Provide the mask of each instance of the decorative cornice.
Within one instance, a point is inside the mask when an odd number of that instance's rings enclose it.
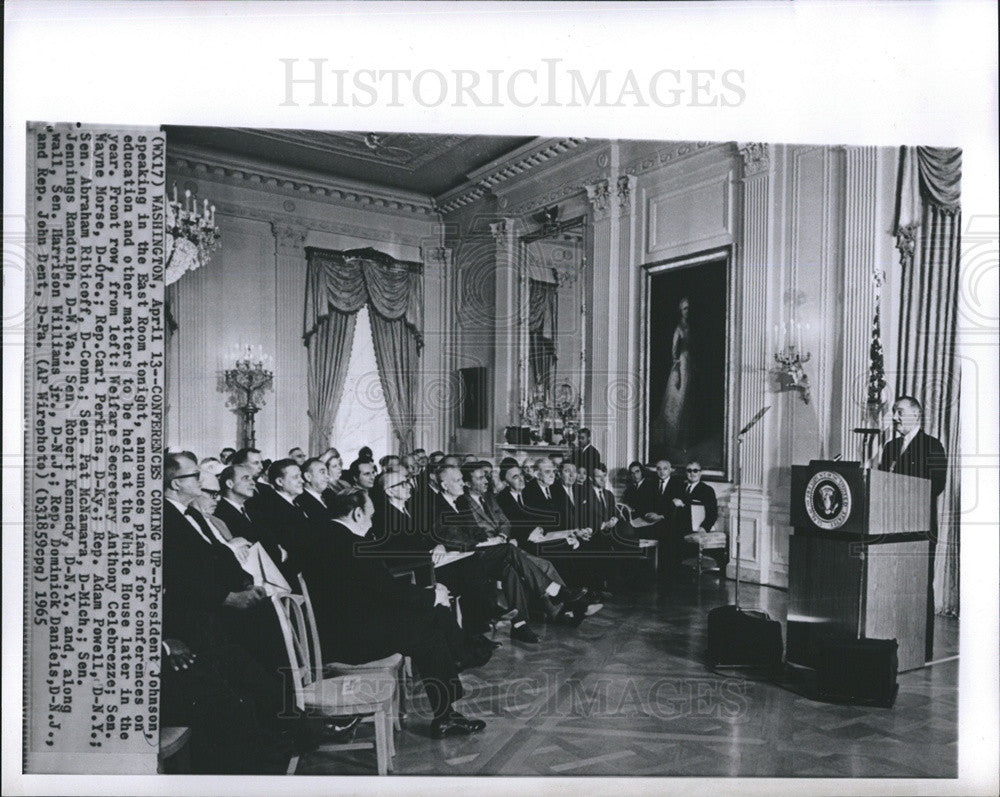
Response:
[[[759,142],[748,142],[736,146],[743,162],[743,176],[748,177],[768,171],[770,167],[770,153],[768,144]]]
[[[274,192],[298,195],[308,193],[324,201],[401,215],[437,218],[437,213],[433,201],[417,193],[390,190],[364,183],[331,177],[289,167],[279,167],[257,160],[187,146],[169,148],[168,168],[193,177],[208,176],[217,182],[254,187],[265,187]]]
[[[621,168],[621,173],[629,175],[640,175],[672,162],[691,156],[709,148],[722,147],[727,146],[723,143],[708,141],[684,142],[670,142],[662,148],[630,162]]]
[[[448,191],[436,198],[435,205],[441,213],[448,213],[474,202],[495,188],[508,180],[524,174],[538,166],[563,155],[579,146],[588,140],[583,138],[565,138],[559,139],[539,138],[470,174],[462,185]]]
[[[288,215],[223,201],[216,201],[217,215],[262,222],[272,225],[272,232],[275,225],[284,225],[301,227],[315,231],[348,236],[373,241],[419,247],[427,238],[423,236],[404,235],[388,230],[334,222],[306,217],[300,214]]]
[[[307,227],[282,221],[271,221],[272,231],[275,237],[277,251],[286,254],[297,254],[303,251],[309,231]]]

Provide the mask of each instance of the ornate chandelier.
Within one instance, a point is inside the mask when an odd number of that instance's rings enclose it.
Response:
[[[167,250],[166,257],[165,282],[169,285],[181,277],[185,272],[194,270],[208,263],[211,253],[219,246],[221,234],[215,223],[215,207],[205,199],[199,212],[197,198],[193,197],[190,190],[185,190],[183,203],[178,200],[177,188],[174,183],[171,200],[166,203]]]

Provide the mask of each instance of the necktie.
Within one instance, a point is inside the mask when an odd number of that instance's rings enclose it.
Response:
[[[194,520],[200,530],[203,537],[211,544],[216,537],[213,533],[206,520],[198,510],[189,506],[186,510],[185,514]]]
[[[604,496],[603,491],[598,489],[597,492],[598,500],[601,506],[602,510],[606,509],[605,499]]]
[[[666,479],[661,481],[660,491],[661,495],[664,494],[667,483]]]
[[[544,494],[547,501],[551,500],[551,498],[548,487],[547,486],[543,488],[543,490]]]
[[[687,486],[687,491],[688,495],[691,495],[693,491],[693,484],[689,483]]]

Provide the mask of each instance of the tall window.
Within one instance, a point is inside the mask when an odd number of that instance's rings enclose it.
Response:
[[[343,396],[337,414],[330,442],[342,455],[345,468],[357,457],[358,450],[364,446],[371,447],[376,460],[387,453],[392,453],[396,447],[379,377],[369,317],[368,307],[364,307],[358,312],[353,342]]]

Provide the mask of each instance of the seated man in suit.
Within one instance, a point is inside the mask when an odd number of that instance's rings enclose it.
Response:
[[[512,563],[528,590],[529,596],[538,600],[546,614],[552,619],[565,617],[569,622],[580,620],[602,608],[602,604],[590,603],[587,599],[586,590],[570,590],[551,562],[515,547]],[[511,524],[500,508],[495,497],[488,492],[488,480],[483,463],[478,461],[461,467],[466,492],[455,501],[458,512],[468,513],[485,537],[478,545],[501,544],[511,540]],[[511,545],[517,544],[515,539]]]
[[[432,557],[436,562],[435,572],[438,579],[459,594],[480,601],[484,582],[488,594],[492,585],[501,580],[508,605],[516,613],[511,629],[511,639],[532,643],[538,642],[538,637],[527,624],[528,612],[528,595],[520,576],[516,548],[499,539],[489,541],[487,535],[478,528],[468,513],[460,511],[457,502],[464,493],[464,484],[460,468],[447,464],[444,459],[438,469],[438,479],[441,489],[434,516]],[[469,571],[456,568],[463,560],[454,563],[438,564],[439,558],[445,551],[472,555],[472,562],[485,577],[485,582],[479,576],[469,584],[465,578]]]
[[[328,471],[326,466],[319,458],[311,458],[303,462],[301,468],[303,483],[303,490],[293,501],[301,509],[318,530],[324,529],[330,519],[324,494],[329,485]]]
[[[301,447],[296,446],[290,449],[287,455],[287,457],[293,460],[297,464],[302,467],[308,458],[307,456]]]
[[[642,513],[643,519],[654,523],[642,531],[643,537],[654,538],[661,542],[661,560],[666,565],[660,569],[665,573],[680,566],[682,558],[683,536],[688,532],[678,525],[677,514],[678,505],[676,500],[684,489],[681,479],[673,475],[672,464],[665,458],[661,458],[655,464],[656,477],[644,480],[644,488],[640,494],[638,510]]]
[[[401,464],[387,468],[377,478],[380,494],[384,497],[381,505],[376,507],[372,527],[372,550],[377,550],[380,555],[386,558],[387,564],[393,572],[412,569],[430,583],[433,567],[429,551],[433,544],[428,533],[421,525],[411,509],[412,480],[407,471]]]
[[[358,459],[351,463],[348,473],[347,481],[354,486],[370,492],[374,487],[377,474],[375,463],[370,460],[364,460]]]
[[[629,477],[628,484],[623,492],[622,501],[634,514],[641,515],[642,495],[645,488],[643,486],[647,479],[647,474],[645,466],[638,461],[634,461],[628,465]]]
[[[543,457],[535,461],[536,480],[524,487],[523,496],[524,503],[538,519],[538,525],[529,535],[527,541],[538,548],[533,552],[546,558],[563,557],[579,548],[582,541],[591,538],[592,529],[574,527],[573,522],[575,512],[571,511],[567,495],[561,486],[556,486],[556,471],[552,459]]]
[[[296,561],[278,541],[275,535],[264,521],[260,511],[250,506],[250,499],[255,496],[257,487],[253,477],[253,470],[248,464],[227,466],[219,475],[220,499],[217,503],[213,514],[223,522],[234,536],[245,539],[252,543],[259,542],[290,585],[297,592],[297,575],[300,569]]]
[[[672,501],[677,509],[676,516],[677,533],[682,537],[696,531],[708,532],[712,530],[718,518],[718,503],[715,491],[709,484],[701,481],[702,469],[698,461],[690,461],[685,468],[686,481]],[[703,519],[695,526],[692,517],[692,506],[700,507],[704,514]]]
[[[272,774],[283,772],[291,749],[279,739],[278,717],[283,705],[282,687],[261,665],[256,657],[230,637],[232,626],[224,617],[224,610],[246,611],[266,600],[263,590],[246,586],[230,551],[216,542],[213,531],[193,502],[203,495],[196,459],[185,453],[166,454],[164,461],[163,614],[163,646],[165,655],[161,686],[162,722],[193,727],[192,756],[196,770],[203,773]]]
[[[329,508],[332,520],[328,534],[321,539],[306,567],[305,577],[311,588],[311,595],[318,622],[324,659],[356,663],[376,660],[397,652],[410,657],[420,675],[434,714],[429,731],[434,738],[480,732],[486,725],[480,720],[466,718],[452,708],[463,692],[458,669],[468,664],[462,637],[450,613],[447,587],[422,588],[392,576],[381,558],[359,555],[359,543],[369,532],[374,509],[367,492],[359,488],[335,496]]]
[[[260,493],[259,509],[264,522],[272,531],[279,543],[303,566],[310,556],[316,529],[305,513],[295,502],[304,489],[304,483],[299,466],[290,459],[282,459],[272,463],[268,470],[268,480],[272,488]],[[257,511],[256,505],[252,508]]]

